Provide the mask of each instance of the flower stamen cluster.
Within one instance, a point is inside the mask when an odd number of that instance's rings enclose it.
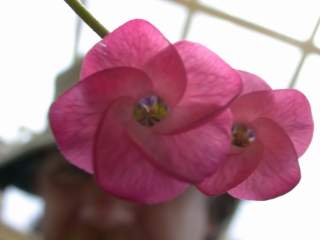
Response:
[[[234,146],[241,147],[241,148],[246,147],[252,143],[255,139],[255,132],[250,128],[243,124],[242,124],[237,123],[233,125],[232,130],[232,143]]]
[[[153,126],[167,116],[168,112],[168,107],[161,98],[155,95],[150,95],[152,96],[145,97],[141,99],[135,104],[133,112],[134,117],[137,122],[144,126],[151,127]]]

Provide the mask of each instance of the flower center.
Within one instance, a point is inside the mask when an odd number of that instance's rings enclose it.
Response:
[[[256,138],[255,132],[250,128],[242,124],[236,123],[238,124],[234,124],[232,128],[232,143],[234,146],[241,147],[245,147],[251,144]]]
[[[151,95],[143,98],[138,101],[134,107],[133,114],[134,117],[137,122],[144,126],[151,127],[153,126],[167,116],[168,112],[168,108],[164,101],[159,97],[155,95]]]

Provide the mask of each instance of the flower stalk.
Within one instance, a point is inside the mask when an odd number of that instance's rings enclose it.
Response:
[[[106,36],[109,33],[107,29],[93,16],[92,15],[79,0],[65,0],[65,1],[74,11],[86,24],[102,38]]]

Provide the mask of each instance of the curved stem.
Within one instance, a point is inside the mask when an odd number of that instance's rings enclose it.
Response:
[[[87,23],[90,28],[98,34],[101,38],[105,37],[108,33],[108,31],[101,23],[96,20],[88,10],[84,7],[82,3],[77,0],[65,0],[65,1],[77,14],[83,21]]]

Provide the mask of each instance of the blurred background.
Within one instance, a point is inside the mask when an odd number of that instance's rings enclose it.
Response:
[[[319,0],[259,0],[139,0],[88,0],[87,5],[92,14],[111,31],[128,20],[135,18],[143,18],[154,24],[173,42],[183,39],[199,42],[213,50],[235,68],[249,71],[262,77],[274,88],[295,87],[306,95],[311,103],[315,124],[315,131],[313,141],[309,149],[300,160],[302,179],[298,186],[288,194],[277,199],[264,202],[242,201],[225,237],[229,240],[241,240],[320,239],[320,234],[318,230],[320,211],[320,197],[318,184],[320,180],[319,142],[320,104],[320,30],[319,26],[320,4]],[[43,132],[47,125],[47,111],[53,99],[55,77],[73,63],[75,55],[81,55],[88,51],[100,38],[84,24],[79,42],[76,45],[76,16],[63,0],[56,1],[30,0],[3,1],[0,11],[0,109],[1,113],[0,136],[0,155],[9,152],[13,147],[27,143],[34,135]],[[0,220],[4,224],[0,229],[4,237],[11,235],[13,239],[21,239],[19,233],[29,234],[34,224],[43,212],[43,203],[40,198],[23,192],[13,187],[9,187],[1,195]]]

